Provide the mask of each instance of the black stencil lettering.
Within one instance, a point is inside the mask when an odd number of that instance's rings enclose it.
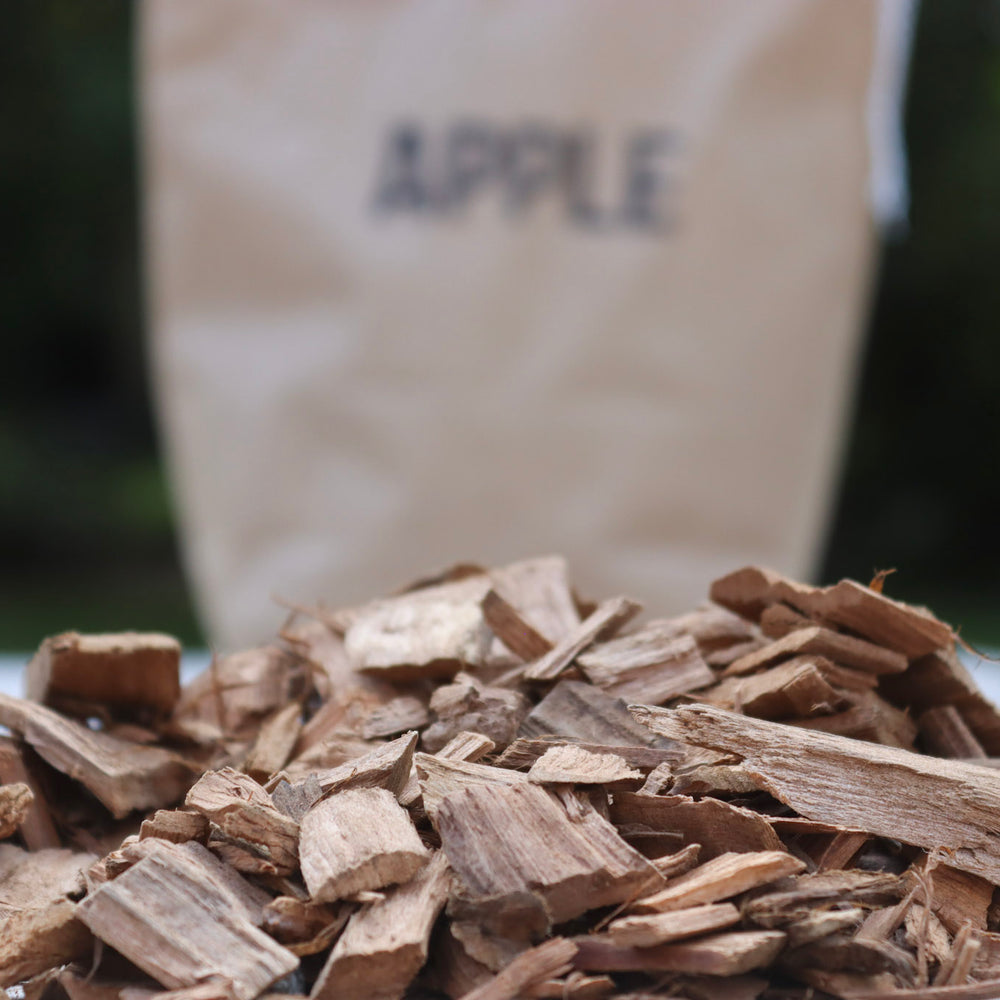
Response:
[[[496,145],[490,126],[475,122],[466,122],[455,125],[449,132],[447,138],[441,205],[449,210],[464,209],[475,191],[488,183],[494,175],[496,160]]]
[[[669,130],[641,131],[634,134],[627,144],[626,155],[625,184],[622,217],[627,225],[658,231],[667,228],[668,223],[663,202],[663,194],[668,185],[664,170],[663,155],[671,150],[674,144],[674,136]]]
[[[560,144],[558,130],[540,123],[526,123],[504,134],[500,143],[499,171],[503,190],[503,205],[509,215],[518,215],[535,202],[545,189],[558,186],[560,178]]]
[[[379,212],[418,212],[430,206],[431,199],[426,180],[422,175],[424,155],[424,139],[419,126],[412,124],[401,124],[394,127],[389,133],[380,163],[373,204],[374,209]]]

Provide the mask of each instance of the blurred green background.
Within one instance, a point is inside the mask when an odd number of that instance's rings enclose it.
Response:
[[[0,410],[0,650],[31,649],[43,635],[65,629],[153,628],[176,632],[187,643],[204,642],[181,571],[166,479],[158,459],[142,336],[132,4],[119,0],[13,0],[5,4],[0,49],[0,246],[0,314],[5,332]],[[820,579],[868,578],[876,568],[897,567],[886,592],[930,605],[976,643],[1000,645],[1000,466],[994,455],[1000,424],[1000,342],[996,334],[1000,300],[1000,4],[983,0],[925,0],[919,11],[906,120],[912,187],[910,229],[886,243],[878,276],[843,477]]]

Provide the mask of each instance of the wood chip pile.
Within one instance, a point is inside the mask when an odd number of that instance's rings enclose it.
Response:
[[[670,996],[704,1000],[791,1000],[818,997],[983,999],[1000,996],[1000,719],[958,662],[953,631],[928,613],[851,581],[816,589],[752,567],[715,581],[707,604],[678,618],[639,618],[640,605],[623,596],[588,605],[573,594],[563,559],[542,557],[489,572],[467,565],[360,608],[295,610],[274,644],[217,658],[206,673],[181,690],[178,643],[159,635],[59,636],[45,641],[27,669],[28,700],[0,700],[0,911],[0,986],[19,986],[28,1000],[247,1000],[280,993],[330,1000],[383,1000],[433,996],[486,1000]]]

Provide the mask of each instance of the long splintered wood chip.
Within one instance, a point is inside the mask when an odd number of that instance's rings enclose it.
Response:
[[[181,798],[192,780],[191,770],[175,754],[161,748],[136,744],[94,731],[43,706],[0,694],[0,724],[18,733],[51,767],[79,781],[119,819],[136,809],[149,809],[171,805]]]
[[[750,853],[732,853],[721,855],[671,881],[665,889],[638,900],[631,908],[645,912],[662,912],[682,909],[706,903],[713,903],[770,883],[788,875],[797,874],[806,868],[803,861],[782,850]]]
[[[578,665],[590,681],[611,695],[629,701],[639,700],[651,704],[661,704],[676,696],[711,684],[716,677],[704,661],[695,637],[684,633],[678,634],[676,626],[669,621],[652,622],[632,634],[594,646],[590,651],[577,657]]]
[[[385,789],[362,788],[344,791],[320,802],[307,812],[301,822],[300,853],[303,878],[313,899],[319,902],[330,902],[358,892],[409,881],[426,862],[429,856],[408,814],[398,803],[392,793]]]
[[[170,990],[192,986],[213,975],[229,979],[238,1000],[253,1000],[272,983],[299,966],[297,957],[254,926],[233,904],[233,895],[218,884],[209,868],[198,863],[193,844],[155,852],[88,896],[78,907],[79,918],[100,938]]]
[[[573,820],[549,793],[536,785],[526,784],[507,786],[471,785],[449,794],[441,801],[433,818],[449,861],[472,897],[515,897],[533,893],[543,898],[555,924],[597,907],[622,902],[658,876],[651,864],[621,838],[612,825],[591,809]]]
[[[738,923],[740,919],[740,912],[731,902],[698,906],[649,915],[623,917],[612,922],[608,928],[608,934],[614,944],[624,947],[649,947],[700,935],[707,932],[720,930]]]
[[[5,839],[13,834],[22,824],[29,815],[30,808],[34,801],[34,796],[28,785],[24,783],[0,785],[0,839]]]
[[[577,945],[568,939],[556,937],[524,952],[487,982],[465,994],[462,1000],[515,1000],[528,994],[532,987],[562,975],[568,971],[577,953]]]
[[[602,636],[611,636],[639,613],[642,609],[641,605],[627,597],[617,597],[604,601],[571,633],[559,642],[548,652],[525,670],[524,678],[534,681],[554,680],[569,666],[580,653]]]
[[[805,817],[853,827],[929,849],[944,847],[953,866],[985,877],[995,884],[1000,882],[1000,840],[996,835],[996,817],[1000,811],[1000,774],[990,768],[927,757],[911,752],[746,717],[706,706],[693,706],[672,710],[632,705],[634,717],[662,735],[740,756],[771,794]]]
[[[609,937],[594,935],[574,939],[579,948],[574,966],[585,971],[666,971],[717,976],[731,976],[768,966],[780,954],[787,936],[781,931],[738,931],[709,936],[696,940],[647,948],[621,947],[613,943]]]
[[[167,715],[173,708],[180,694],[179,668],[181,648],[176,638],[163,634],[129,632],[113,634],[81,635],[74,631],[45,639],[25,670],[27,697],[34,701],[57,705],[62,701],[70,701],[147,707]]]
[[[390,890],[383,899],[353,914],[318,978],[311,995],[316,1000],[398,1000],[426,960],[431,930],[448,894],[451,876],[443,853],[439,852],[409,883]]]
[[[900,673],[906,669],[908,661],[902,654],[867,641],[838,633],[820,626],[813,626],[792,632],[757,651],[732,662],[723,673],[730,676],[748,674],[794,656],[809,655],[821,656],[848,667],[877,674]]]
[[[696,843],[702,845],[701,857],[704,861],[729,852],[781,851],[783,847],[780,839],[766,818],[748,809],[708,797],[696,801],[688,796],[676,795],[651,795],[622,792],[615,795],[611,808],[611,818],[618,825],[640,825],[655,831],[680,832],[686,844]]]
[[[528,773],[528,780],[537,784],[550,784],[555,783],[574,784],[614,785],[635,788],[642,783],[643,776],[640,771],[629,768],[623,759],[611,753],[603,754],[593,753],[579,747],[567,744],[549,749],[533,764]]]
[[[953,646],[954,634],[951,628],[924,609],[904,604],[851,580],[844,580],[824,590],[816,605],[814,617],[850,630],[878,644],[898,651],[911,659]]]
[[[28,908],[0,917],[0,988],[12,986],[53,967],[81,958],[90,953],[93,943],[91,933],[78,919],[78,905],[64,898],[41,909]]]

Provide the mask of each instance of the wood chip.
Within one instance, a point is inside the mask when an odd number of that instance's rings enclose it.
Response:
[[[27,665],[25,678],[27,697],[31,700],[57,707],[82,702],[110,706],[148,709],[164,717],[172,711],[180,695],[179,665],[181,648],[176,639],[165,634],[128,632],[112,634],[82,635],[75,632],[67,632],[45,640]]]
[[[497,593],[494,589],[490,589],[481,601],[481,606],[485,622],[504,645],[523,661],[528,662],[542,657],[552,649],[552,642],[533,628],[518,612],[516,608]]]
[[[0,840],[8,838],[17,831],[27,818],[34,800],[34,796],[28,785],[23,783],[0,785]]]
[[[564,974],[577,954],[577,945],[564,938],[554,938],[521,954],[491,980],[464,995],[463,1000],[515,1000],[526,995],[530,988],[547,980]]]
[[[48,969],[84,957],[92,948],[92,935],[77,918],[78,905],[68,900],[61,900],[41,909],[25,909],[0,918],[0,988],[12,986]]]
[[[302,731],[301,708],[297,703],[292,703],[277,711],[262,724],[256,739],[243,765],[243,769],[252,777],[261,782],[265,781],[274,773],[280,770],[288,760]]]
[[[164,986],[172,990],[195,985],[210,975],[222,976],[233,984],[233,991],[238,1000],[252,1000],[274,982],[298,967],[298,958],[260,931],[233,906],[233,896],[213,878],[211,868],[199,863],[183,847],[153,853],[113,881],[104,884],[78,906],[78,917],[91,931]]]
[[[802,861],[783,851],[767,851],[747,853],[729,853],[717,856],[674,880],[665,888],[651,895],[643,897],[632,904],[632,908],[641,912],[666,912],[724,900],[754,888],[769,884],[783,877],[801,872],[806,867]]]
[[[648,915],[622,917],[612,922],[608,928],[608,934],[613,943],[622,947],[649,947],[695,936],[729,927],[739,922],[740,918],[739,910],[729,902],[720,904],[704,905]]]
[[[732,662],[725,670],[725,675],[739,675],[748,674],[795,656],[811,655],[824,657],[845,666],[875,674],[900,673],[907,668],[908,662],[905,656],[870,642],[836,632],[820,626],[811,627],[794,631],[753,653]]]
[[[600,638],[610,638],[642,610],[642,605],[626,597],[617,597],[602,602],[572,633],[560,641],[546,654],[527,668],[524,673],[525,679],[533,681],[553,681],[571,665],[578,655]]]
[[[622,758],[613,754],[597,754],[573,745],[568,744],[552,748],[535,761],[528,773],[528,780],[538,784],[579,784],[604,785],[614,788],[636,788],[644,781],[641,771],[630,769]]]
[[[330,955],[311,994],[314,1000],[399,1000],[426,960],[432,927],[448,895],[450,875],[444,855],[439,852],[410,882],[389,891],[383,900],[362,909],[353,915]]]
[[[928,752],[942,757],[972,760],[986,758],[987,754],[956,707],[952,705],[942,705],[925,710],[917,719],[917,723],[921,738]]]
[[[747,718],[703,705],[673,710],[634,706],[633,715],[660,734],[736,754],[760,776],[771,794],[806,817],[856,827],[930,849],[945,847],[954,867],[1000,882],[1000,845],[993,831],[1000,802],[1000,776],[994,770],[952,761],[946,762],[901,750]]]
[[[691,635],[677,632],[675,624],[660,621],[651,623],[644,628],[626,636],[593,646],[589,652],[577,656],[577,663],[589,680],[612,696],[627,701],[641,700],[649,704],[662,704],[670,699],[713,683],[716,677],[706,664],[696,641]]]
[[[155,808],[173,804],[182,796],[193,779],[192,771],[174,754],[161,748],[136,745],[90,729],[43,706],[0,695],[0,723],[15,731],[52,767],[78,780],[119,819],[133,810]]]
[[[507,897],[537,893],[543,899],[553,922],[559,923],[593,908],[620,903],[658,875],[646,859],[622,840],[611,824],[592,811],[573,820],[548,792],[527,782],[515,785],[469,785],[443,797],[433,818],[449,861],[473,897]]]
[[[360,892],[409,881],[428,860],[429,853],[422,843],[408,815],[389,790],[378,788],[358,788],[340,792],[314,806],[301,820],[300,856],[303,877],[313,899],[319,902],[331,902]]]
[[[644,746],[667,747],[667,742],[654,736],[649,729],[635,723],[622,701],[611,697],[591,684],[563,679],[530,712],[520,727],[519,736],[531,738],[552,736],[584,743],[602,744],[609,746]],[[683,754],[678,749],[677,760],[683,759]]]
[[[681,833],[685,844],[700,843],[702,860],[707,860],[732,852],[782,851],[783,845],[768,820],[753,811],[719,800],[706,798],[696,801],[692,797],[679,795],[657,796],[624,792],[616,794],[611,809],[611,818],[617,824],[643,825],[648,829]]]
[[[22,784],[27,786],[32,794],[32,800],[20,825],[20,835],[30,850],[59,847],[62,842],[53,822],[44,794],[35,776],[25,763],[23,747],[9,737],[0,736],[0,784]]]
[[[185,800],[186,807],[201,813],[212,823],[211,847],[226,858],[239,871],[262,874],[285,875],[298,871],[299,823],[277,809],[268,793],[249,776],[230,768],[205,773],[189,791]]]
[[[785,944],[786,935],[779,931],[745,931],[706,936],[698,940],[646,948],[629,948],[616,946],[610,939],[595,935],[575,939],[579,949],[573,964],[578,968],[593,971],[651,971],[688,973],[718,976],[733,976],[767,966],[774,961]]]

